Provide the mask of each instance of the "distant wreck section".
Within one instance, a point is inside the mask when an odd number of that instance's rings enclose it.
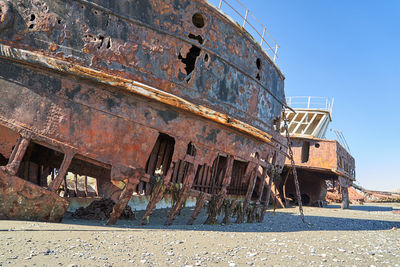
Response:
[[[305,205],[311,205],[324,206],[327,200],[334,202],[342,202],[342,208],[349,208],[349,195],[348,188],[352,185],[355,180],[355,160],[344,146],[335,140],[326,140],[325,135],[331,120],[333,101],[329,99],[320,97],[289,97],[287,101],[288,105],[292,107],[296,113],[286,108],[287,118],[289,122],[289,131],[291,138],[291,144],[296,164],[301,194],[302,203]],[[282,207],[291,203],[296,204],[295,190],[290,163],[287,159],[281,177],[277,190],[278,196],[278,201]]]
[[[52,221],[60,221],[72,199],[87,205],[97,198],[111,199],[115,203],[109,216],[108,224],[115,224],[131,198],[146,198],[147,207],[141,223],[146,224],[153,210],[163,198],[173,199],[166,225],[171,224],[188,198],[197,198],[196,206],[189,224],[193,222],[207,201],[209,215],[206,223],[216,223],[221,210],[225,211],[225,223],[233,213],[237,222],[262,220],[270,198],[271,188],[284,167],[287,144],[279,129],[282,109],[285,105],[284,76],[274,62],[277,45],[271,58],[244,29],[203,0],[165,1],[135,1],[81,0],[67,1],[37,0],[1,0],[0,8],[0,167],[0,218]],[[261,45],[265,44],[263,33]]]

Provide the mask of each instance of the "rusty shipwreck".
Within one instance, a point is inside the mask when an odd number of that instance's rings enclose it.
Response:
[[[352,185],[355,180],[355,160],[350,153],[346,142],[343,135],[337,132],[337,140],[330,140],[326,139],[326,133],[329,125],[332,120],[333,99],[323,97],[297,96],[297,97],[287,97],[287,104],[292,107],[292,110],[286,108],[289,135],[299,181],[301,194],[302,204],[309,205],[324,206],[326,203],[326,199],[333,191],[338,192],[338,202],[342,202],[342,208],[349,208],[349,201],[348,188]],[[286,160],[284,169],[274,191],[276,190],[278,201],[282,207],[297,203],[296,192],[293,177],[292,167],[289,160]],[[286,131],[282,126],[281,130],[282,134]]]
[[[85,197],[107,198],[116,201],[107,224],[114,224],[131,198],[144,197],[149,201],[141,223],[145,224],[157,204],[167,192],[176,196],[165,224],[171,224],[189,196],[197,199],[195,210],[189,224],[193,222],[205,203],[209,203],[208,223],[216,223],[219,212],[224,205],[228,219],[238,205],[237,222],[262,220],[269,197],[272,179],[283,170],[288,143],[279,130],[281,112],[285,104],[283,75],[275,63],[277,45],[266,52],[265,27],[259,43],[244,28],[247,19],[240,25],[203,0],[162,1],[158,0],[122,1],[90,0],[1,0],[0,7],[0,166],[0,218],[57,221],[61,220],[70,202],[66,177],[68,173],[85,180]],[[94,192],[87,192],[87,176],[95,180]]]

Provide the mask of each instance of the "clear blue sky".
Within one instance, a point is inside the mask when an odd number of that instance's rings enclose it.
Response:
[[[241,0],[262,23],[263,23],[280,46],[278,65],[286,76],[285,85],[286,96],[303,95],[334,97],[333,121],[329,127],[343,131],[356,162],[357,183],[369,189],[382,190],[392,190],[400,188],[400,147],[399,143],[400,121],[398,114],[400,113],[400,0],[367,0]],[[217,6],[220,0],[209,0],[209,2]],[[328,133],[328,138],[335,139],[332,133]]]

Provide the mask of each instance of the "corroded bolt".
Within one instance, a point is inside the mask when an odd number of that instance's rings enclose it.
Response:
[[[10,2],[8,1],[0,1],[0,30],[2,30],[6,29],[11,26],[14,20],[14,14],[12,6]]]

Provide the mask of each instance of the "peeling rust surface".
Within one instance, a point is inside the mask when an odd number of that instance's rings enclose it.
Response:
[[[72,171],[77,182],[77,174],[96,178],[97,196],[111,199],[117,203],[108,223],[113,225],[133,194],[144,195],[151,198],[142,224],[164,196],[164,187],[183,185],[177,203],[171,210],[167,223],[171,224],[190,193],[201,196],[191,223],[196,219],[197,213],[211,197],[217,195],[220,209],[225,198],[243,199],[246,195],[245,210],[253,200],[260,202],[264,193],[264,182],[256,183],[257,171],[250,177],[245,166],[272,166],[281,173],[285,160],[286,142],[276,126],[284,101],[283,76],[258,45],[229,20],[204,1],[159,1],[153,0],[125,1],[86,0],[62,1],[39,0],[35,1],[22,0],[18,1],[0,1],[0,150],[0,165],[7,164],[21,136],[29,136],[29,140],[14,171],[20,178],[8,175],[1,179],[29,179],[25,186],[38,193],[43,191],[50,199],[59,198],[56,194],[68,195],[67,174]],[[41,210],[27,209],[22,218],[29,217],[31,213],[39,219],[46,220]],[[157,186],[152,183],[157,177],[163,180]],[[253,191],[259,193],[252,199]],[[216,214],[210,214],[215,222]],[[262,68],[256,67],[260,60]],[[23,206],[14,203],[17,209]]]
[[[295,137],[290,139],[292,140],[292,147],[298,175],[300,187],[302,194],[302,200],[307,205],[321,205],[325,200],[327,193],[327,181],[337,181],[338,185],[345,191],[352,184],[355,179],[355,160],[336,140],[312,139]],[[294,193],[293,175],[289,174],[286,185],[286,189],[284,189],[283,180],[280,186],[280,192],[284,190],[289,202],[295,203]],[[288,160],[285,161],[286,166],[282,173],[282,177],[286,176],[290,168]],[[346,208],[348,204],[345,203]]]
[[[316,139],[298,138],[291,138],[295,162],[300,168],[313,168],[322,172],[329,172],[337,174],[335,175],[340,175],[350,180],[355,180],[355,160],[337,141],[333,140]],[[309,146],[309,151],[307,160],[301,157],[304,149],[304,142],[308,142]],[[289,164],[288,160],[286,160],[285,164]]]
[[[174,94],[197,104],[201,104],[239,119],[265,131],[272,130],[268,122],[279,117],[281,106],[274,97],[283,102],[283,76],[262,52],[258,45],[246,38],[237,28],[217,11],[202,1],[143,1],[110,3],[109,1],[54,1],[46,0],[32,1],[12,1],[17,18],[10,34],[0,34],[0,42],[89,67],[104,73],[138,81]],[[179,55],[186,55],[191,47],[199,47],[200,53],[194,63],[194,69],[189,80]],[[192,16],[197,12],[201,13],[206,24],[202,29],[192,24]],[[257,58],[261,59],[263,68],[259,72],[256,62]],[[193,36],[201,36],[203,43],[189,37]],[[256,77],[258,71],[261,77],[260,82]]]
[[[47,190],[15,176],[10,176],[5,172],[3,167],[0,167],[0,219],[15,219],[43,221],[60,222],[69,204],[68,201]]]

